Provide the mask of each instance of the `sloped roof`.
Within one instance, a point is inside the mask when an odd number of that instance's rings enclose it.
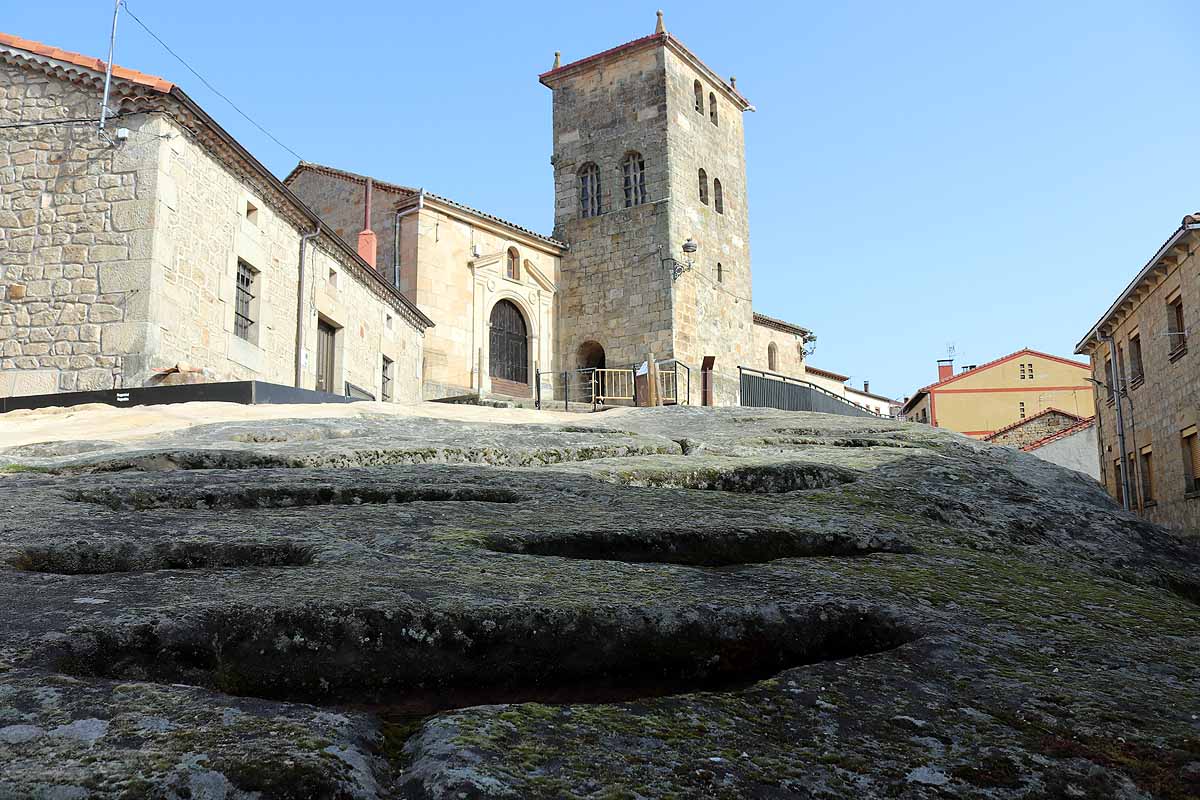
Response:
[[[324,226],[320,217],[300,199],[176,84],[161,78],[113,64],[111,73],[116,78],[169,96],[183,107],[194,120],[195,127],[209,132],[282,197],[300,215],[320,229],[319,238],[339,250],[343,256],[355,265],[357,273],[368,276],[367,280],[380,292],[399,304],[398,308],[411,324],[421,330],[435,324],[414,302],[389,283],[346,242]],[[65,50],[0,32],[0,46],[71,65],[102,75],[108,66],[104,60]]]
[[[775,318],[757,312],[753,312],[753,323],[804,337],[811,335],[811,331],[809,329]]]
[[[843,375],[831,371],[825,370],[806,364],[805,369],[806,373],[814,373],[843,383],[848,380],[850,376]]]
[[[983,439],[985,441],[990,441],[999,436],[1012,431],[1052,413],[1056,413],[1068,417],[1077,422],[1085,418],[1079,415],[1060,409],[1053,407],[1049,407],[1033,415],[1010,424],[994,431]]]
[[[1082,419],[1077,423],[1069,427],[1036,441],[1023,446],[1020,449],[1025,452],[1030,452],[1058,440],[1069,436],[1095,425],[1095,416]]]
[[[1024,348],[994,360],[977,366],[971,370],[958,373],[948,378],[923,387],[912,395],[902,410],[906,413],[912,407],[924,396],[937,389],[942,388],[949,384],[995,367],[1014,359],[1025,355],[1036,356],[1079,368],[1091,372],[1090,364],[1075,361],[1028,348]]]
[[[0,45],[15,48],[98,72],[105,73],[107,63],[102,59],[91,57],[13,35],[0,32]],[[173,83],[163,78],[113,64],[112,76],[128,81],[168,94],[174,87]]]
[[[419,188],[402,185],[385,181],[372,177],[373,186],[415,198],[422,193],[427,197],[473,215],[487,220],[547,243],[555,247],[565,249],[569,246],[566,243],[544,235],[491,214]],[[284,179],[284,184],[288,184],[302,171],[311,171],[325,174],[351,181],[365,183],[367,176],[341,169],[311,162],[301,161]]]

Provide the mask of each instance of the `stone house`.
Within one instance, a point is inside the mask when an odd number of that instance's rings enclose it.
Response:
[[[395,401],[418,399],[424,332],[433,322],[341,238],[177,86],[160,78],[118,67],[112,68],[111,118],[104,131],[96,125],[106,70],[102,61],[0,33],[0,396],[143,386],[155,380],[160,370],[185,362],[214,380],[253,379],[344,394],[352,390]]]
[[[1081,418],[1089,417],[1095,414],[1093,395],[1089,382],[1090,365],[1025,348],[988,363],[967,367],[955,375],[952,360],[939,361],[938,382],[923,387],[908,399],[902,411],[908,420],[950,429],[975,438],[983,439],[1008,426],[1051,408],[1064,410]]]
[[[1155,523],[1200,533],[1200,356],[1195,339],[1200,311],[1200,213],[1187,215],[1076,347],[1076,352],[1090,357],[1094,386],[1102,483],[1119,503],[1128,496],[1130,507]]]
[[[372,203],[371,228],[377,235],[379,272],[437,324],[427,333],[424,347],[423,394],[426,399],[475,393],[528,397],[535,369],[554,370],[559,270],[565,244],[486,213],[423,190],[374,179],[330,167],[301,162],[283,182],[322,216],[339,236],[349,239],[361,229],[366,185],[369,179],[376,202]],[[529,343],[525,348],[509,346],[513,339]]]
[[[1019,448],[1073,426],[1084,420],[1080,415],[1050,407],[1012,423],[984,437],[983,440],[992,443]]]

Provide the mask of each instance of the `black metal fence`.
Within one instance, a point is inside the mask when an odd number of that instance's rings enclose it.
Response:
[[[796,411],[807,411],[863,417],[880,417],[875,412],[813,384],[778,374],[739,366],[740,390],[740,405],[746,407],[765,407]]]

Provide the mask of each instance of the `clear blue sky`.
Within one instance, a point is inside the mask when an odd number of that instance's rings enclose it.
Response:
[[[935,378],[934,362],[954,342],[960,364],[983,362],[1026,346],[1066,355],[1186,214],[1200,209],[1195,167],[1200,111],[1192,86],[1200,69],[1200,16],[1188,0],[967,3],[958,2],[736,3],[705,1],[663,4],[668,28],[722,75],[733,75],[759,111],[746,119],[755,309],[807,326],[820,336],[812,364],[870,380],[874,391],[903,396]],[[569,61],[652,32],[656,3],[449,3],[129,0],[129,8],[212,82],[303,158],[426,188],[549,234],[552,224],[550,93],[535,80],[558,49]],[[104,0],[0,1],[0,29],[103,58],[112,4]],[[116,62],[175,80],[281,177],[296,160],[238,117],[128,18],[121,19]]]

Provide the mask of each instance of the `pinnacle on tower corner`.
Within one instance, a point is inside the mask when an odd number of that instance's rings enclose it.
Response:
[[[657,21],[655,31],[655,33],[660,35],[666,33],[662,10],[657,10]]]

